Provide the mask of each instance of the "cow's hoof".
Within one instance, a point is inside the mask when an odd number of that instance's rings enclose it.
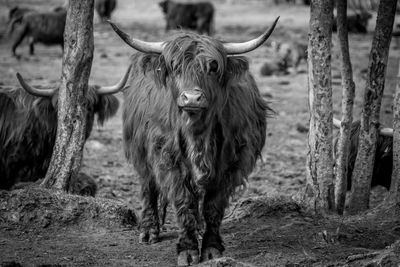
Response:
[[[201,260],[204,261],[210,260],[222,257],[222,253],[217,249],[212,247],[207,247],[209,248],[205,248],[202,252]]]
[[[180,266],[187,266],[200,263],[199,262],[199,252],[196,250],[184,250],[179,253],[178,258],[177,265]]]

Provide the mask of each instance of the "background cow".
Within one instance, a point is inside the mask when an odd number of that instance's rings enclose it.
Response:
[[[44,177],[49,165],[56,136],[57,126],[57,108],[58,90],[42,89],[37,89],[30,86],[24,82],[20,75],[19,78],[22,88],[2,88],[0,91],[0,189],[9,189],[15,184],[21,182],[32,182]],[[111,94],[116,92],[122,88],[125,84],[128,76],[129,70],[117,85],[109,87],[89,86],[86,99],[86,116],[87,121],[86,128],[86,139],[89,137],[93,126],[95,115],[97,115],[97,120],[100,125],[106,120],[116,113],[119,105],[117,98]]]
[[[168,0],[165,0],[159,3],[163,13],[165,14],[166,24],[166,31],[173,29],[178,29],[182,28],[196,31],[201,34],[205,33],[211,36],[213,29],[214,6],[210,2],[188,3],[179,3]]]
[[[348,32],[351,33],[367,33],[368,23],[369,19],[373,18],[372,17],[370,13],[366,11],[362,11],[361,13],[353,14],[347,16],[347,20]],[[333,32],[337,32],[337,19],[336,16],[333,20],[333,24],[332,28]]]
[[[307,49],[308,45],[307,42],[291,41],[287,42],[271,42],[271,47],[275,55],[282,61],[283,61],[286,68],[293,68],[294,72],[297,72],[298,67],[302,60],[307,61]]]
[[[59,7],[55,10],[46,12],[27,12],[21,16],[17,16],[10,21],[9,34],[12,34],[16,23],[20,23],[18,30],[14,35],[12,47],[12,55],[16,57],[16,50],[17,48],[25,38],[29,38],[30,54],[34,55],[34,44],[38,42],[48,45],[59,45],[63,48],[64,43],[63,40],[63,35],[65,26],[67,11],[65,7]]]
[[[393,165],[393,137],[380,134],[377,140],[377,146],[375,155],[375,159],[371,184],[371,188],[375,186],[380,185],[384,187],[388,190],[390,189],[391,180]],[[351,130],[350,145],[349,149],[348,166],[347,185],[347,189],[350,190],[352,182],[351,179],[358,151],[359,136],[361,124],[360,121],[355,121],[352,125]],[[338,144],[339,133],[338,132],[334,140],[334,158],[338,157],[336,153]]]
[[[114,29],[127,44],[143,53],[135,53],[131,59],[131,68],[130,87],[124,91],[123,126],[123,135],[125,154],[140,175],[142,207],[139,242],[150,243],[157,242],[159,233],[159,217],[157,204],[159,196],[168,198],[175,208],[179,230],[179,238],[177,246],[179,267],[199,262],[199,253],[198,234],[204,231],[201,247],[201,260],[207,260],[221,256],[224,248],[220,232],[224,211],[237,187],[243,185],[255,165],[265,142],[266,132],[266,119],[271,110],[261,96],[254,79],[249,70],[248,61],[243,57],[226,55],[235,55],[252,51],[262,44],[271,34],[278,20],[277,18],[272,27],[257,39],[244,43],[223,43],[208,36],[191,33],[183,33],[176,36],[171,40],[163,43],[151,43],[133,39],[111,23]]]
[[[100,18],[103,22],[111,18],[111,13],[113,12],[116,7],[117,1],[115,0],[95,0],[95,9],[97,12]]]
[[[263,64],[260,69],[260,74],[263,76],[282,75],[285,75],[289,73],[287,69],[287,63],[283,60],[280,58],[272,58],[274,59],[269,59],[265,60]]]

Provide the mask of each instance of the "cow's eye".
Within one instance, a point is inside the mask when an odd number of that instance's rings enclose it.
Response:
[[[212,73],[213,74],[217,72],[218,70],[218,63],[214,60],[210,62],[209,65],[209,73]]]

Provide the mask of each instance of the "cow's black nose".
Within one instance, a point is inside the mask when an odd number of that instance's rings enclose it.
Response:
[[[190,109],[206,108],[208,104],[205,96],[203,92],[198,90],[193,90],[189,91],[183,91],[180,95],[178,101],[178,105],[183,108]]]

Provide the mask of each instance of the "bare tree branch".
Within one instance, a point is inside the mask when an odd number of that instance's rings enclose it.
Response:
[[[369,196],[374,164],[379,123],[379,116],[385,81],[385,77],[390,43],[396,8],[396,0],[387,0],[385,1],[380,1],[376,26],[370,54],[366,85],[364,96],[364,102],[361,119],[361,125],[358,152],[352,177],[352,191],[349,206],[349,213],[355,213],[369,208]]]
[[[307,158],[307,183],[304,198],[307,205],[316,211],[332,209],[334,205],[333,170],[332,147],[332,97],[331,74],[331,47],[333,15],[333,0],[311,0],[310,35],[308,49],[309,86],[310,128],[308,140],[308,144],[309,150]]]
[[[58,103],[58,119],[57,136],[50,165],[42,185],[46,187],[50,187],[61,190],[67,190],[71,177],[77,175],[80,168],[85,137],[86,119],[85,96],[88,89],[88,83],[93,57],[93,10],[94,0],[70,0],[68,9],[66,25],[64,35],[64,50],[61,83],[59,90]]]
[[[336,165],[335,192],[335,206],[338,213],[343,214],[347,188],[347,172],[350,136],[351,132],[351,126],[353,119],[353,107],[355,92],[355,85],[353,79],[352,67],[350,58],[348,37],[347,18],[347,0],[336,0],[337,10],[337,21],[339,42],[341,51],[341,55],[342,97],[342,115],[340,131],[340,136],[338,141]]]

